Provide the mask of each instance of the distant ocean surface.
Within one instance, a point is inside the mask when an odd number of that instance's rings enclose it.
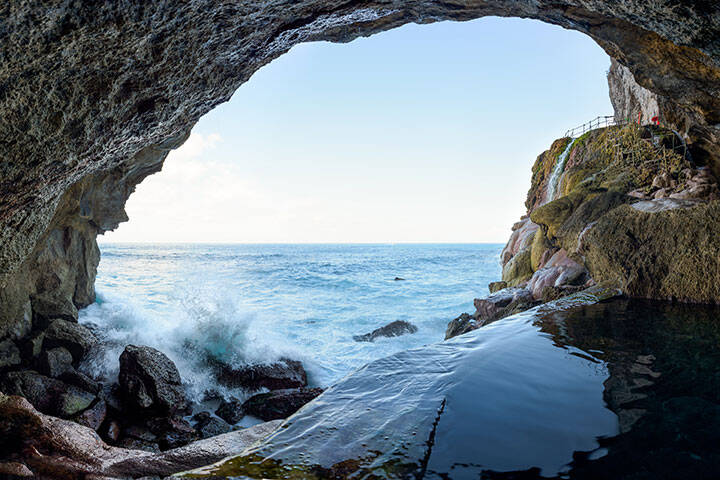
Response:
[[[96,283],[98,301],[80,313],[80,323],[92,324],[108,347],[87,366],[96,374],[111,378],[117,374],[118,358],[126,344],[150,345],[166,353],[177,365],[190,394],[198,401],[207,389],[242,396],[242,392],[228,392],[214,384],[197,353],[211,354],[233,364],[269,362],[286,356],[304,362],[311,385],[327,387],[370,361],[410,348],[442,341],[447,323],[462,312],[473,312],[472,299],[487,294],[487,283],[500,279],[499,244],[277,245],[152,244],[100,244],[102,255]],[[353,335],[363,334],[396,320],[407,320],[418,327],[418,333],[392,338],[381,338],[372,343],[353,341]]]

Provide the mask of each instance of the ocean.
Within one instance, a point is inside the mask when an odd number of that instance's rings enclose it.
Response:
[[[80,322],[91,326],[100,336],[104,347],[84,366],[95,375],[111,381],[117,376],[118,359],[126,344],[153,346],[166,354],[176,363],[191,399],[199,402],[209,390],[245,398],[246,392],[228,390],[216,384],[202,360],[209,354],[234,365],[272,362],[284,357],[302,361],[307,370],[311,386],[328,387],[369,362],[407,349],[442,341],[447,323],[463,312],[474,312],[473,299],[488,294],[487,283],[500,279],[500,244],[330,244],[326,245],[252,244],[100,244],[102,255],[96,282],[97,302],[80,312]],[[405,320],[418,327],[417,333],[357,343],[352,336],[369,332],[396,320]]]

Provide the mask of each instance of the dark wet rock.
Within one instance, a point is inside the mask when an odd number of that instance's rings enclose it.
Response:
[[[18,462],[4,462],[0,464],[0,477],[4,480],[13,480],[19,478],[30,478],[35,477],[33,473],[27,466],[22,463]]]
[[[275,431],[280,422],[270,422],[193,443],[177,449],[159,453],[150,453],[141,449],[133,450],[106,445],[93,430],[74,422],[45,415],[37,411],[26,399],[16,396],[8,396],[0,393],[0,452],[17,456],[40,478],[65,479],[88,478],[137,478],[147,476],[166,477],[178,472],[211,464],[241,451]],[[44,455],[31,455],[24,448],[26,439],[32,439],[34,448]],[[139,443],[132,442],[132,436],[126,445],[140,447]],[[109,423],[116,425],[112,429],[119,433],[119,426],[113,422]]]
[[[176,366],[165,354],[151,347],[128,345],[120,356],[120,365],[119,382],[124,399],[133,407],[138,409],[142,412],[155,412],[159,414],[170,414],[186,410],[188,406],[180,376]]]
[[[159,446],[161,450],[168,450],[182,446],[200,438],[199,433],[191,426],[189,422],[180,417],[172,416],[174,417],[159,417],[151,419],[147,421],[147,426],[151,432],[157,436]]]
[[[40,361],[41,372],[51,377],[56,378],[67,372],[74,370],[72,365],[73,361],[73,358],[70,352],[66,349],[62,347],[57,347],[45,351],[42,353]]]
[[[491,293],[495,293],[503,289],[508,287],[508,286],[507,282],[503,281],[495,281],[497,282],[493,282],[489,283],[488,288],[490,292]]]
[[[412,334],[417,332],[417,327],[409,322],[401,320],[397,320],[385,326],[379,328],[367,334],[353,336],[353,339],[358,342],[371,342],[381,337],[395,337],[407,334]]]
[[[235,424],[243,418],[245,414],[241,401],[233,397],[228,400],[223,399],[215,413],[219,417],[231,425]]]
[[[128,425],[123,428],[121,437],[115,444],[116,446],[152,452],[160,452],[159,440],[158,436],[151,432],[150,429],[142,425],[132,424],[134,425]]]
[[[89,407],[95,399],[95,395],[63,382],[40,374],[34,371],[28,371],[10,372],[4,375],[0,381],[0,388],[4,393],[26,397],[39,411],[62,417],[71,417]]]
[[[105,427],[104,432],[104,437],[111,442],[115,443],[119,440],[121,433],[121,428],[120,423],[116,420],[110,420]]]
[[[39,357],[42,352],[44,337],[45,336],[44,332],[39,332],[28,338],[23,341],[21,345],[21,354],[23,359],[29,363],[38,357]]]
[[[395,276],[394,281],[405,281],[405,279],[400,277],[396,277]]]
[[[21,361],[20,351],[14,342],[9,339],[0,342],[0,371],[12,367],[19,365]]]
[[[226,422],[218,418],[213,416],[208,412],[201,412],[191,417],[194,422],[194,427],[200,434],[203,439],[208,438],[229,432],[231,430],[231,426]]]
[[[124,460],[116,462],[106,470],[106,475],[117,476],[151,476],[164,477],[173,473],[211,464],[242,451],[274,432],[280,424],[280,420],[260,424],[244,429],[223,434],[206,439],[196,441],[185,446],[163,452],[140,456],[136,455]]]
[[[90,330],[80,324],[60,319],[52,321],[46,330],[42,348],[50,349],[56,347],[65,347],[72,355],[76,364],[86,356],[90,349],[97,344],[97,340]]]
[[[474,299],[474,305],[477,311],[472,315],[464,313],[450,322],[446,330],[445,338],[446,340],[479,328],[489,323],[505,317],[528,309],[539,303],[534,300],[530,291],[524,288],[516,287],[511,287],[500,290],[484,298]]]
[[[254,395],[245,402],[242,407],[246,414],[259,418],[265,421],[281,419],[285,419],[296,412],[303,406],[324,392],[322,388],[302,388],[300,389],[293,389],[281,390]]]
[[[116,414],[120,414],[126,410],[125,405],[120,386],[117,384],[103,384],[98,396],[106,402],[109,410]]]
[[[242,388],[253,390],[264,388],[274,390],[303,387],[307,385],[307,374],[301,363],[297,361],[284,358],[277,362],[269,364],[246,365],[235,369],[229,365],[217,362],[214,366],[218,383],[233,388]]]
[[[487,297],[474,300],[474,305],[476,309],[476,318],[484,320],[486,323],[531,307],[534,302],[531,293],[527,289],[521,288],[508,288],[497,292]]]
[[[123,436],[127,437],[131,437],[148,442],[157,442],[157,437],[148,427],[140,425],[129,425],[123,429]]]
[[[74,369],[63,372],[58,378],[68,384],[73,385],[81,389],[95,394],[99,394],[102,388],[101,384],[85,374]]]
[[[482,326],[485,322],[479,321],[473,316],[467,313],[462,313],[461,315],[454,319],[448,324],[445,335],[445,339],[449,339],[476,329]]]
[[[58,296],[54,297],[46,295],[33,295],[31,301],[34,327],[42,329],[47,327],[53,320],[58,319],[76,323],[78,319],[78,311],[75,305],[66,297]]]
[[[107,408],[106,403],[102,400],[98,400],[95,404],[75,417],[73,421],[97,431],[101,426],[105,420],[107,413]]]
[[[131,437],[125,437],[115,442],[115,446],[127,449],[135,450],[139,450],[152,453],[162,452],[158,444]]]

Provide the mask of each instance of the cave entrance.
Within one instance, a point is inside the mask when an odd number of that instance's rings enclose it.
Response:
[[[605,75],[610,59],[588,36],[537,21],[488,17],[470,22],[406,26],[344,45],[325,43],[302,44],[256,73],[230,100],[202,118],[185,144],[168,157],[162,173],[147,178],[127,203],[130,221],[101,239],[102,256],[97,283],[99,302],[84,310],[81,321],[99,323],[116,338],[119,349],[126,343],[150,344],[169,354],[179,365],[183,378],[197,385],[197,394],[212,388],[187,354],[187,348],[254,361],[291,357],[306,363],[312,383],[325,386],[368,361],[407,348],[442,340],[447,322],[472,305],[500,275],[499,254],[513,224],[525,211],[524,203],[534,158],[570,127],[611,111]],[[353,337],[398,320],[409,321],[418,332],[375,342],[356,342]],[[119,351],[110,351],[107,363],[116,363]]]

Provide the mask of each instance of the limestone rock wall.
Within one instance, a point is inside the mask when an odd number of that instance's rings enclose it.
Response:
[[[690,141],[695,156],[717,169],[720,164],[720,7],[713,2],[665,0],[658,1],[560,0],[514,1],[348,0],[248,1],[188,0],[89,2],[74,0],[32,0],[0,4],[0,246],[0,335],[22,335],[35,311],[53,307],[69,315],[93,299],[92,282],[98,258],[93,236],[124,220],[123,203],[138,181],[160,168],[167,149],[177,146],[200,117],[225,100],[259,68],[300,42],[323,40],[343,42],[412,22],[461,21],[491,15],[533,18],[586,33],[631,73],[638,84],[657,95],[665,118]]]
[[[550,149],[539,156],[534,167],[526,216],[517,224],[502,254],[504,286],[527,288],[536,301],[544,301],[596,282],[615,286],[629,296],[708,303],[716,303],[720,298],[720,256],[718,207],[720,196],[717,178],[709,168],[696,165],[672,130],[653,126],[640,127],[633,123],[625,126],[593,130],[572,142],[557,189],[559,196],[551,200],[542,192],[548,188],[545,174],[558,161],[560,146],[568,143],[566,138],[556,141]]]

